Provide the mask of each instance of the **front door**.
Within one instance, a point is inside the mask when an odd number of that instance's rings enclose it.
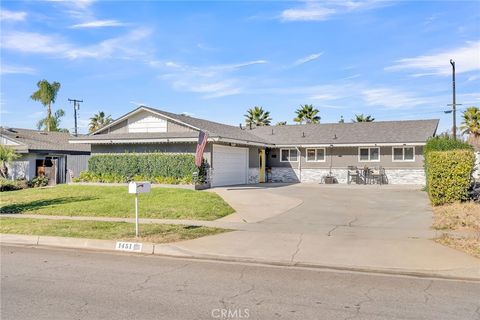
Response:
[[[259,181],[260,183],[264,183],[265,181],[265,170],[266,164],[265,149],[260,149],[259,152]]]

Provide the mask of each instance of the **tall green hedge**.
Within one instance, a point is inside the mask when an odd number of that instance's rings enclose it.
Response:
[[[146,154],[123,153],[125,154],[109,154],[95,155],[91,156],[88,162],[88,171],[98,174],[112,174],[119,175],[125,178],[136,176],[153,177],[164,177],[180,179],[187,178],[191,178],[193,173],[197,171],[194,161],[194,155],[188,154],[144,153]]]
[[[424,148],[424,154],[425,154],[431,151],[443,151],[463,149],[469,150],[473,150],[471,145],[463,141],[455,139],[447,135],[439,135],[441,136],[436,136],[428,139]]]
[[[471,177],[475,163],[475,156],[472,150],[460,149],[459,150],[437,151],[430,151],[425,155],[427,180],[427,188],[432,205],[440,205],[468,199],[468,191],[471,181]]]

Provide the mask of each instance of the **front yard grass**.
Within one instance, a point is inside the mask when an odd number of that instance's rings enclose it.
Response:
[[[457,203],[435,207],[433,208],[434,214],[434,219],[433,228],[438,230],[466,232],[471,235],[465,237],[461,236],[454,236],[446,234],[434,240],[444,245],[458,249],[480,258],[480,204],[472,202],[466,202],[464,203]]]
[[[9,234],[16,234],[81,238],[117,240],[131,240],[158,243],[164,243],[192,239],[224,232],[228,230],[216,228],[175,225],[153,224],[140,224],[140,238],[135,238],[135,226],[133,223],[119,222],[84,221],[66,220],[33,219],[27,218],[0,218],[0,233]]]
[[[18,191],[2,192],[0,196],[0,213],[21,213],[51,215],[80,216],[125,217],[134,217],[134,194],[127,194],[127,186],[93,186],[61,185],[56,187],[27,189]],[[214,220],[235,212],[221,197],[214,193],[172,188],[152,188],[150,193],[139,195],[139,214],[141,218],[184,219],[207,220]]]

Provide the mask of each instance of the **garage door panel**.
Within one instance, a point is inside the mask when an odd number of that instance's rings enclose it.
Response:
[[[218,145],[213,145],[213,165],[212,186],[219,186],[241,184],[247,183],[248,148],[233,147]]]

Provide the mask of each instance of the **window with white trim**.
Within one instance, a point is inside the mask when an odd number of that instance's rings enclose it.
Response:
[[[297,149],[291,148],[293,149],[281,149],[280,152],[280,162],[297,162],[298,160],[298,154]]]
[[[413,147],[393,147],[392,156],[392,161],[415,161],[415,148]]]
[[[378,147],[360,147],[359,149],[358,160],[361,162],[375,162],[380,161],[380,148]]]
[[[306,151],[306,162],[325,162],[326,155],[325,148],[307,148]]]

